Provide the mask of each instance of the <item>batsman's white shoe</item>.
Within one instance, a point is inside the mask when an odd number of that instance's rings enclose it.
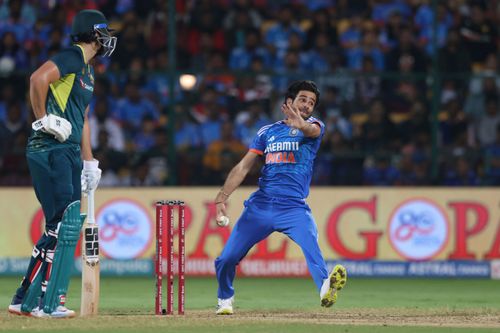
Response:
[[[30,316],[37,317],[38,309],[38,307],[35,308],[31,311],[33,312],[22,312],[21,309],[21,303],[17,304],[10,304],[8,308],[9,313],[17,315]]]
[[[23,299],[19,297],[16,295],[14,295],[12,299],[11,303],[8,308],[9,313],[17,315],[31,316],[32,314],[33,313],[27,312],[23,312],[21,309]]]
[[[345,268],[341,265],[336,265],[332,271],[329,275],[328,279],[325,279],[321,288],[320,293],[321,306],[326,307],[331,307],[336,302],[337,298],[337,292],[343,288],[346,284],[347,280],[347,273]]]
[[[33,310],[31,315],[34,317],[43,318],[72,318],[76,316],[75,311],[69,309],[64,306],[60,305],[50,314],[44,312],[44,310],[38,310],[38,308],[37,308]]]
[[[217,315],[232,315],[233,313],[233,302],[234,298],[232,296],[231,298],[225,299],[218,299],[218,304],[216,312]]]
[[[10,304],[8,307],[8,309],[9,313],[17,315],[22,315],[26,314],[22,312],[21,309],[21,303],[17,304]]]

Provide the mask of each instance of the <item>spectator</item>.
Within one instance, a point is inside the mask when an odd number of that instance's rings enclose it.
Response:
[[[391,165],[390,158],[383,156],[376,157],[373,165],[369,165],[365,167],[364,172],[364,184],[372,186],[391,186],[396,185],[400,177],[398,169]]]
[[[469,160],[464,156],[457,156],[452,165],[450,165],[445,174],[444,177],[443,185],[450,186],[475,186],[479,185],[479,180],[475,171],[471,168]]]
[[[356,87],[357,101],[362,109],[366,109],[373,99],[378,97],[380,94],[381,85],[381,81],[380,76],[376,75],[377,71],[375,67],[374,61],[372,57],[368,56],[364,56],[362,60],[361,75],[357,79],[356,83]]]
[[[146,156],[149,170],[148,177],[152,184],[156,186],[161,185],[167,185],[169,177],[169,173],[170,165],[168,158],[169,158],[169,147],[167,137],[167,133],[166,129],[162,128],[155,128],[153,135],[154,140],[152,145],[146,151],[144,155]]]
[[[94,152],[95,158],[100,161],[100,165],[103,171],[101,181],[104,179],[104,184],[99,185],[112,186],[121,186],[123,181],[121,178],[127,171],[129,157],[125,153],[118,151],[113,148],[113,142],[110,142],[110,135],[104,128],[97,133],[97,148]]]
[[[234,130],[233,125],[229,122],[224,122],[221,127],[220,139],[210,143],[203,158],[203,164],[205,168],[206,174],[205,178],[208,184],[212,185],[219,184],[225,180],[229,172],[234,166],[243,156],[247,149],[239,140],[235,138],[233,134]]]
[[[429,56],[434,52],[433,48],[434,20],[434,13],[428,4],[424,4],[419,9],[415,17],[415,22],[419,31],[419,46],[424,49]],[[438,48],[442,47],[445,43],[447,37],[448,31],[452,26],[453,22],[450,14],[445,3],[437,3],[437,24],[436,28],[437,30],[436,43]]]
[[[316,72],[324,72],[331,71],[331,66],[330,62],[331,54],[340,51],[334,49],[329,42],[329,38],[327,34],[319,32],[314,39],[314,45],[309,51],[307,55],[308,59],[308,67],[311,71]]]
[[[11,60],[15,66],[16,70],[25,70],[29,68],[29,64],[26,52],[23,50],[17,41],[14,32],[5,32],[2,38],[2,42],[0,45],[0,61],[4,61],[7,59]]]
[[[374,66],[377,71],[380,71],[384,69],[384,56],[379,46],[376,36],[375,32],[369,30],[364,32],[361,44],[347,50],[346,51],[347,64],[350,69],[358,70],[358,71],[362,69],[363,58],[368,57],[372,59]]]
[[[136,132],[133,139],[133,143],[135,148],[138,152],[143,152],[147,150],[153,146],[155,142],[155,130],[157,129],[155,121],[151,116],[146,114],[143,118],[141,122],[141,126],[140,130]]]
[[[25,132],[25,136],[29,133],[29,129],[27,127],[27,123],[24,119],[20,102],[14,101],[7,104],[7,110],[6,119],[0,123],[0,159],[9,152],[11,151],[14,145],[14,141],[17,136],[20,132]]]
[[[269,124],[273,121],[266,115],[263,109],[262,102],[256,99],[247,102],[246,110],[239,113],[236,119],[236,124],[235,137],[240,141],[246,146],[249,147],[253,140],[258,130],[265,125]]]
[[[260,46],[261,44],[260,32],[256,29],[251,29],[246,32],[245,38],[245,42],[243,47],[234,48],[231,52],[229,63],[229,68],[237,70],[245,70],[250,68],[251,63],[253,59],[257,58],[261,59],[265,68],[269,68],[271,65],[271,56],[266,48]]]
[[[132,135],[132,132],[140,128],[142,119],[147,115],[157,121],[159,117],[159,112],[151,102],[145,98],[141,97],[138,85],[132,81],[126,84],[125,89],[125,97],[119,100],[117,104],[116,118],[121,121],[123,128],[127,131],[126,135]]]
[[[396,10],[391,12],[386,23],[385,23],[384,27],[381,32],[380,37],[380,41],[382,49],[387,52],[397,47],[399,38],[403,28],[407,27],[407,23],[405,23],[401,14],[399,11]]]
[[[0,36],[7,32],[12,32],[15,36],[15,40],[17,40],[19,44],[24,46],[26,44],[34,37],[32,33],[32,28],[34,20],[32,18],[24,16],[22,12],[24,7],[21,0],[10,0],[8,3],[8,17],[0,19]]]
[[[497,75],[497,60],[495,54],[490,54],[488,57],[483,69],[477,72],[478,76],[471,79],[469,86],[469,92],[465,104],[464,109],[468,116],[475,118],[482,116],[485,112],[486,99],[491,98],[500,98],[499,91],[500,93],[500,76]]]
[[[442,119],[439,125],[441,137],[441,144],[446,146],[450,145],[454,145],[460,142],[464,142],[464,137],[466,137],[469,125],[465,116],[465,113],[461,110],[459,101],[455,99],[448,102],[448,103],[445,107],[445,111],[442,115]]]
[[[407,119],[398,124],[397,127],[398,135],[404,145],[411,143],[419,133],[430,133],[431,124],[430,121],[429,112],[425,104],[421,101],[416,101],[412,106]]]
[[[167,16],[168,10],[168,2],[160,0],[153,1],[153,8],[148,8],[149,10],[144,33],[145,38],[150,49],[153,54],[166,48],[168,44],[168,20]],[[144,2],[142,0],[138,2]]]
[[[269,28],[265,35],[265,42],[271,54],[276,55],[282,55],[288,50],[290,38],[292,34],[297,34],[302,41],[305,36],[304,32],[298,25],[294,23],[295,17],[294,18],[293,8],[289,5],[284,5],[278,12],[278,22]]]
[[[175,137],[176,156],[177,168],[177,177],[179,185],[197,185],[203,182],[200,180],[202,173],[202,163],[201,163],[204,151],[203,152],[202,140],[198,125],[193,121],[187,112],[181,107],[176,108]]]
[[[394,11],[398,11],[404,18],[408,18],[411,14],[411,9],[408,4],[403,1],[395,0],[378,0],[371,2],[372,6],[372,14],[371,18],[377,25],[381,26],[387,21],[389,17]]]
[[[494,142],[485,148],[486,167],[486,171],[487,183],[488,185],[499,186],[500,184],[500,125],[497,125],[496,132],[496,138]]]
[[[486,58],[488,54],[497,52],[497,45],[498,32],[497,27],[490,22],[485,16],[484,9],[478,4],[473,4],[471,7],[470,17],[465,19],[460,29],[460,33],[464,39],[467,48],[471,57],[472,62],[479,66]]]
[[[338,45],[338,37],[337,28],[335,24],[335,20],[331,18],[326,8],[321,8],[313,12],[312,25],[307,31],[306,43],[305,44],[306,49],[310,49],[314,47],[317,42],[317,36],[321,34],[324,39],[326,36],[325,46]]]
[[[487,146],[493,144],[496,140],[497,133],[497,128],[500,124],[500,113],[498,99],[494,97],[489,97],[485,102],[486,106],[485,107],[486,112],[483,116],[479,117],[474,125],[475,132],[478,142],[482,146]]]
[[[223,25],[227,35],[227,40],[229,48],[238,48],[245,47],[248,32],[261,27],[262,23],[262,19],[260,14],[253,6],[251,1],[247,0],[236,0],[225,16],[224,18]]]
[[[439,65],[437,69],[441,72],[447,73],[454,72],[464,72],[470,70],[470,59],[468,50],[465,49],[462,43],[460,38],[459,31],[455,30],[450,30],[447,37],[445,45],[439,50],[438,55],[438,63]]]
[[[362,136],[363,145],[365,151],[370,152],[379,151],[385,149],[390,149],[396,144],[395,127],[393,123],[390,119],[384,105],[381,100],[374,100],[369,110],[368,119],[363,125]]]
[[[15,101],[15,91],[14,93],[15,88],[14,85],[8,84],[2,84],[0,90],[1,88],[0,99],[0,121],[5,121],[7,118],[7,111],[8,105],[14,103]]]
[[[141,32],[141,24],[133,13],[130,13],[127,21],[123,23],[123,28],[117,36],[120,41],[117,45],[115,53],[116,60],[113,60],[113,67],[116,63],[119,68],[117,69],[125,70],[129,68],[131,63],[134,58],[139,58],[144,59],[148,57],[149,51],[148,46],[143,35]]]
[[[185,41],[189,54],[197,56],[202,52],[207,53],[207,47],[210,47],[210,51],[226,51],[227,46],[226,43],[224,30],[222,28],[222,13],[217,5],[210,1],[205,0],[196,6],[191,17],[187,37]]]
[[[340,45],[344,50],[348,50],[359,46],[361,42],[362,36],[362,17],[357,13],[353,13],[348,22],[348,26],[346,30],[340,34]]]
[[[407,71],[411,73],[418,72],[426,72],[427,61],[425,56],[414,43],[414,37],[410,28],[403,28],[399,36],[399,42],[398,46],[388,53],[385,63],[387,64],[387,69],[391,71],[400,71],[402,63],[408,64],[409,68]]]
[[[110,139],[106,143],[110,146],[106,148],[111,148],[116,151],[123,152],[125,148],[125,144],[124,133],[117,120],[116,120],[110,116],[111,113],[107,99],[100,98],[95,103],[95,109],[93,113],[89,118],[89,124],[91,131],[91,145],[93,149],[104,148],[98,146],[98,133],[105,131]]]

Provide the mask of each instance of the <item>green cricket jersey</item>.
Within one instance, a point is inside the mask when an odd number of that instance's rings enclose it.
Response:
[[[60,79],[56,82],[52,83],[48,92],[46,103],[46,112],[64,118],[70,122],[72,126],[72,132],[69,138],[65,142],[61,143],[51,135],[41,131],[33,132],[28,142],[27,151],[39,151],[71,146],[79,147],[81,141],[85,111],[90,102],[94,88],[94,74],[93,67],[88,64],[85,64],[83,51],[81,47],[77,44],[62,50],[50,59],[58,67],[60,74]]]

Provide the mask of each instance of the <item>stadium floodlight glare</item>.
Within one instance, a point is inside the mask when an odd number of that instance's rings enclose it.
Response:
[[[179,81],[181,86],[183,90],[188,90],[188,91],[192,90],[195,86],[197,82],[196,76],[195,76],[191,74],[184,74],[180,76]]]

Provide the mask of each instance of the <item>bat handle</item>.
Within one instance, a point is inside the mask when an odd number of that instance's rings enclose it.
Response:
[[[87,220],[88,224],[95,224],[94,204],[94,196],[95,190],[91,190],[88,194],[87,207]]]

